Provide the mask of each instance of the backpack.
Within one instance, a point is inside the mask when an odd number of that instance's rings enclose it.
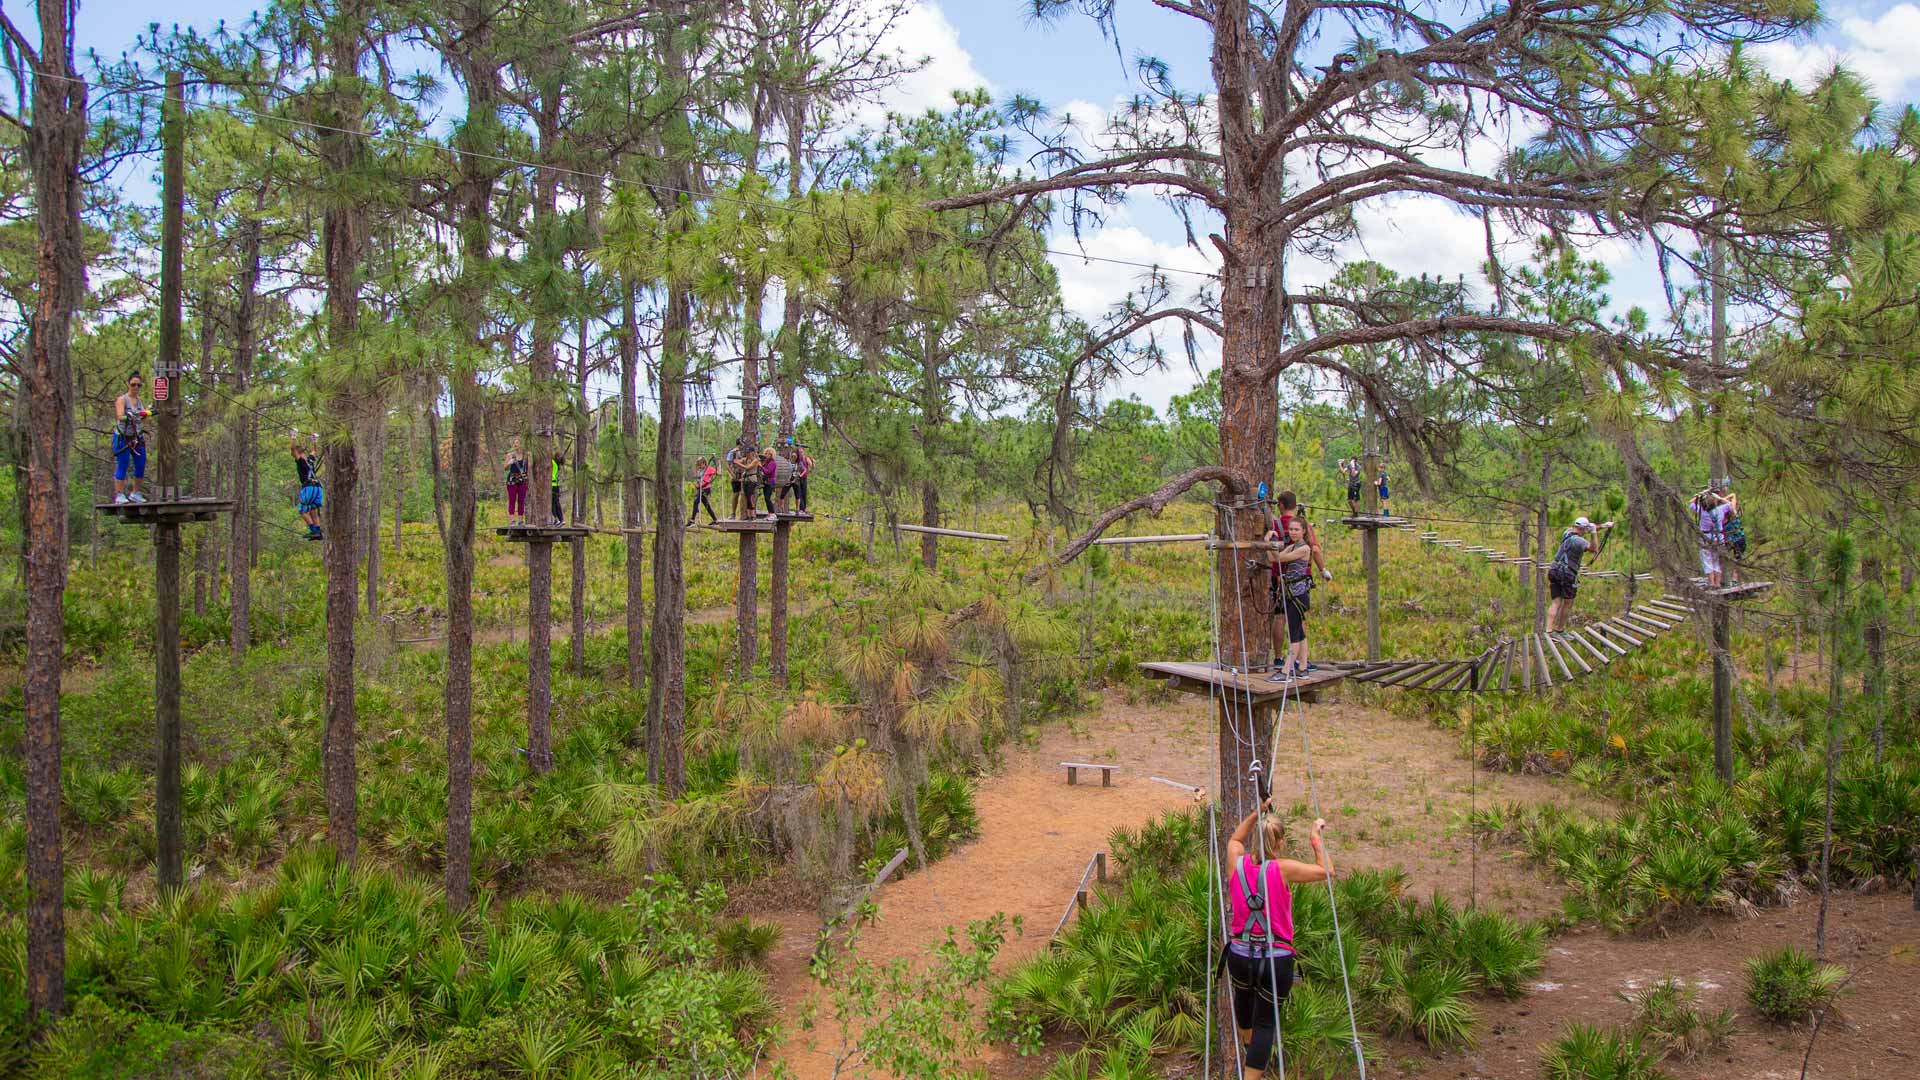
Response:
[[[1723,527],[1723,541],[1727,549],[1737,557],[1745,554],[1748,543],[1742,520],[1738,514],[1730,514],[1725,520]]]

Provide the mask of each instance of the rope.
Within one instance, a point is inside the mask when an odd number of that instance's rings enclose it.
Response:
[[[1332,919],[1338,960],[1342,976],[1350,1025],[1350,1033],[1360,1079],[1366,1080],[1366,1067],[1364,1054],[1359,1037],[1349,973],[1344,954],[1344,946],[1337,906],[1336,892],[1331,874],[1326,879],[1327,891]],[[1313,809],[1316,818],[1323,817],[1311,756],[1310,741],[1304,711],[1300,711],[1299,724],[1303,750],[1303,757]]]
[[[1256,711],[1252,693],[1246,694],[1247,724],[1244,740],[1239,730],[1236,717],[1234,736],[1237,756],[1243,743],[1256,755],[1245,771],[1241,771],[1237,790],[1244,804],[1246,779],[1254,779],[1254,840],[1258,850],[1256,872],[1264,886],[1266,858],[1263,833],[1259,827],[1262,796],[1257,778],[1262,771],[1256,742]],[[1285,1080],[1284,1030],[1281,1024],[1277,977],[1270,962],[1267,970],[1274,1017],[1274,1046],[1276,1073],[1279,1080]],[[1243,663],[1249,656],[1245,620],[1245,605],[1236,602],[1236,621],[1240,648],[1238,654]],[[1236,553],[1231,559],[1236,600],[1242,595],[1241,565]],[[1231,511],[1226,515],[1228,543],[1237,543],[1237,529]],[[1281,709],[1284,713],[1286,696],[1283,692]]]
[[[1206,838],[1210,876],[1210,900],[1218,917],[1222,949],[1226,948],[1230,935],[1228,899],[1220,873],[1220,851],[1216,843],[1218,794],[1209,804],[1209,831]],[[1211,641],[1215,665],[1220,666],[1220,627],[1218,593],[1218,558],[1209,560],[1209,587]],[[1212,1011],[1212,992],[1219,979],[1209,977],[1206,994],[1206,1022],[1209,1033],[1205,1044],[1207,1065],[1203,1075],[1210,1076],[1210,1057],[1213,1037],[1217,1027],[1217,1020]],[[1209,683],[1209,701],[1214,705],[1216,717],[1227,717],[1231,711],[1223,704],[1223,689],[1216,683]],[[1218,738],[1210,740],[1209,757],[1214,778],[1220,777],[1223,764]],[[1237,1077],[1244,1074],[1243,1048],[1235,1036],[1232,1041]],[[1210,914],[1208,920],[1208,961],[1214,956],[1212,935],[1216,919]]]

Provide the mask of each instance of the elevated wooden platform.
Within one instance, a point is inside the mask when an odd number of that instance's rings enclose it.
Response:
[[[772,533],[775,529],[776,523],[772,517],[762,519],[722,519],[701,527],[721,532],[742,533]]]
[[[138,525],[169,524],[212,521],[221,513],[232,512],[233,501],[207,497],[164,501],[96,503],[94,508],[98,512],[118,518],[123,524]]]
[[[1408,528],[1413,526],[1414,522],[1408,518],[1390,515],[1376,515],[1360,514],[1334,518],[1336,522],[1353,528],[1364,529],[1397,528]]]
[[[814,515],[808,511],[778,511],[776,517],[778,522],[810,522],[814,520]]]
[[[1167,681],[1170,688],[1184,692],[1210,696],[1223,695],[1237,704],[1258,704],[1277,703],[1284,696],[1311,702],[1317,700],[1320,692],[1348,677],[1348,669],[1341,666],[1325,666],[1291,682],[1274,682],[1267,671],[1244,672],[1232,670],[1213,663],[1146,662],[1138,665],[1148,677]]]
[[[592,530],[584,526],[544,526],[516,525],[495,528],[496,533],[512,543],[550,543],[586,537]]]

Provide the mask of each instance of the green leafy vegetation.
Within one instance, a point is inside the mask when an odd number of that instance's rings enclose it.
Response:
[[[1758,1015],[1774,1024],[1793,1024],[1808,1020],[1831,1005],[1838,997],[1847,978],[1845,969],[1837,965],[1818,962],[1814,957],[1794,945],[1747,959],[1745,967],[1747,1001]]]
[[[1634,1016],[1627,1029],[1633,1037],[1665,1058],[1689,1060],[1718,1049],[1726,1043],[1734,1029],[1735,1019],[1731,1011],[1702,1012],[1699,990],[1674,977],[1668,977],[1641,991],[1623,995],[1634,1007]]]
[[[1563,1034],[1548,1047],[1542,1058],[1542,1074],[1545,1080],[1659,1080],[1666,1075],[1658,1066],[1657,1059],[1638,1037],[1618,1027],[1573,1022],[1568,1024]]]

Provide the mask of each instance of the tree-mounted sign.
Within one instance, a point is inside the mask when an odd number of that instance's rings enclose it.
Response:
[[[165,375],[155,375],[152,384],[153,397],[156,402],[167,401],[170,393],[170,378]]]

